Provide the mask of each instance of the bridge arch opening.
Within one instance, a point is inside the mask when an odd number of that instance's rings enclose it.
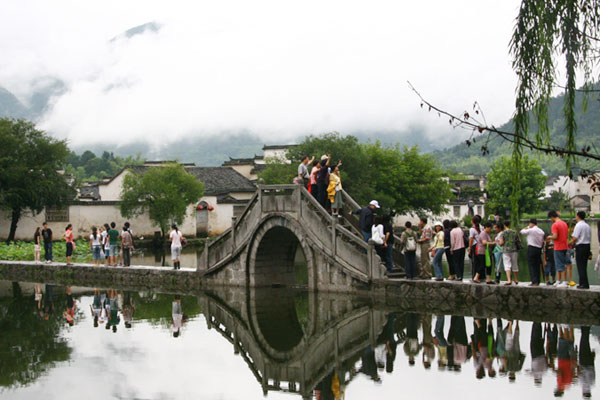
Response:
[[[307,259],[301,244],[295,233],[286,227],[282,226],[274,226],[267,230],[262,236],[257,244],[253,258],[252,278],[255,286],[271,286],[304,287],[308,286],[308,276]]]

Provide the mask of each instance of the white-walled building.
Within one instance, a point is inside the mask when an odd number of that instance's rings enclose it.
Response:
[[[159,167],[165,162],[148,162],[144,165],[126,168],[110,179],[83,186],[80,190],[77,199],[64,208],[56,209],[47,209],[36,215],[28,212],[23,215],[17,225],[16,240],[32,240],[36,228],[46,220],[54,233],[55,239],[59,238],[68,223],[73,224],[75,237],[87,237],[91,231],[91,227],[113,222],[120,228],[126,220],[120,213],[121,192],[124,177],[132,171],[141,172],[148,168]],[[187,172],[193,175],[205,185],[204,197],[196,204],[190,204],[184,222],[179,228],[185,235],[192,236],[218,235],[231,226],[233,216],[239,215],[243,210],[257,188],[252,182],[230,167],[197,167],[193,164],[182,164]],[[145,214],[135,218],[128,219],[135,235],[149,237],[161,230]],[[7,238],[10,228],[10,213],[1,211],[2,221],[0,225],[0,238]]]
[[[577,179],[571,179],[567,176],[562,175],[558,176],[548,177],[544,191],[544,197],[548,198],[553,191],[561,191],[567,195],[573,208],[585,211],[593,215],[600,214],[600,192],[594,192],[585,178],[578,177]]]

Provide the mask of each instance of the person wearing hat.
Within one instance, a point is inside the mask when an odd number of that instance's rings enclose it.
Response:
[[[379,204],[377,200],[372,200],[367,207],[366,207],[352,211],[348,214],[353,215],[359,215],[359,228],[361,229],[365,242],[368,242],[372,235],[371,231],[372,229],[374,215],[374,211],[380,208]]]
[[[538,286],[540,282],[540,275],[542,264],[542,249],[544,245],[546,235],[544,231],[537,226],[537,221],[535,218],[531,218],[528,227],[521,230],[519,234],[526,235],[527,239],[527,255],[529,271],[530,271],[531,282],[530,286]]]

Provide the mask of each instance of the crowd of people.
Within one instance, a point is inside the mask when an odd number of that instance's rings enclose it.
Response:
[[[332,215],[340,217],[343,206],[342,192],[343,188],[341,179],[340,168],[343,166],[341,160],[334,164],[332,162],[331,154],[323,155],[319,160],[304,155],[298,167],[298,174],[294,179],[294,183],[301,184],[309,191],[322,207],[331,212]],[[308,169],[312,165],[310,173]]]

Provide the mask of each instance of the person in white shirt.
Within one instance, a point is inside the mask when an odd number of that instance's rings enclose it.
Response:
[[[542,250],[545,240],[545,232],[537,226],[537,220],[533,217],[529,222],[529,226],[521,230],[519,234],[526,235],[528,244],[527,251],[528,263],[531,280],[530,286],[538,286],[540,282],[540,274],[542,263]]]
[[[576,215],[577,223],[575,227],[570,240],[571,244],[575,244],[575,252],[577,268],[578,269],[579,281],[578,289],[589,289],[589,284],[587,272],[587,265],[590,254],[591,232],[591,228],[585,221],[586,213],[580,210]]]
[[[183,234],[180,232],[175,224],[173,224],[172,229],[169,235],[169,238],[171,242],[171,252],[173,264],[173,269],[180,269],[180,259],[182,248]]]

